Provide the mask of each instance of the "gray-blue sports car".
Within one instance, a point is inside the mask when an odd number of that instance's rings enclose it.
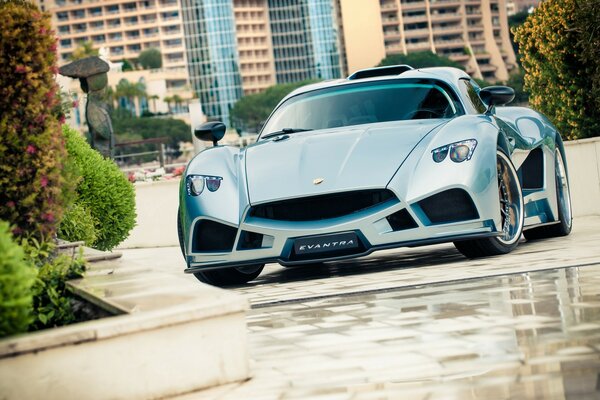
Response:
[[[180,208],[177,216],[179,239],[189,272],[205,283],[222,286],[237,285],[256,279],[267,262],[292,266],[364,256],[379,249],[453,242],[458,250],[469,258],[505,254],[516,247],[522,234],[529,240],[570,234],[572,218],[566,160],[560,134],[545,116],[529,108],[504,106],[515,98],[513,89],[502,86],[479,87],[464,71],[452,68],[414,69],[405,65],[360,70],[345,79],[315,83],[296,90],[282,100],[267,119],[255,144],[241,149],[217,144],[225,132],[225,124],[210,121],[194,129],[197,137],[216,144],[196,155],[187,167],[180,186]]]

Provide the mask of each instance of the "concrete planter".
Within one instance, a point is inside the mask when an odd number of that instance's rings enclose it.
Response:
[[[570,184],[572,204],[574,216],[600,215],[600,138],[592,138],[565,142],[565,147]]]
[[[119,310],[129,308],[132,313],[16,337],[0,341],[0,399],[146,399],[161,398],[189,392],[213,386],[247,379],[249,374],[245,314],[248,302],[240,296],[194,282],[186,281],[196,289],[193,293],[177,282],[187,296],[176,301],[158,293],[154,294],[153,307],[141,302],[141,306],[132,306],[137,300],[113,302],[112,308]],[[160,303],[180,305],[160,307]],[[165,273],[165,280],[176,279]],[[122,282],[112,283],[113,288],[123,283]]]

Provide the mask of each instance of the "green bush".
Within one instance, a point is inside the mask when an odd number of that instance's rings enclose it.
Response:
[[[103,158],[101,154],[91,148],[82,136],[71,128],[64,126],[63,131],[66,138],[67,152],[82,177],[76,188],[77,196],[76,203],[88,210],[94,222],[97,236],[92,246],[101,250],[110,250],[126,239],[130,231],[135,224],[135,195],[133,186],[119,169],[113,161]]]
[[[0,219],[8,221],[13,228],[13,233],[19,236],[26,233],[34,235],[39,239],[52,237],[63,214],[63,210],[72,192],[70,169],[65,165],[66,153],[60,127],[59,101],[57,97],[58,89],[54,76],[57,72],[56,65],[56,39],[52,32],[49,15],[42,13],[31,3],[23,1],[0,1],[0,10],[0,93]]]
[[[32,266],[28,264],[24,257],[24,251],[18,244],[13,241],[8,222],[0,221],[0,337],[4,337],[9,335],[27,331],[28,326],[31,320],[32,300],[31,288],[35,279],[35,270]]]
[[[88,246],[93,246],[97,238],[96,226],[98,225],[91,213],[83,204],[76,202],[68,209],[59,227],[58,236],[63,239],[74,242],[79,241],[83,241]]]
[[[529,101],[530,105],[547,115],[563,135],[569,139],[576,139],[600,135],[600,65],[598,46],[597,24],[600,19],[600,3],[596,0],[588,0],[581,2],[574,0],[548,0],[541,3],[522,25],[514,29],[515,40],[519,47],[522,65],[526,72],[524,80],[526,90],[530,92]]]
[[[38,275],[31,290],[33,294],[33,319],[29,327],[30,331],[61,326],[77,321],[72,306],[73,295],[66,285],[67,280],[81,278],[85,269],[84,261],[81,254],[70,257],[66,255],[56,255],[55,243],[51,242],[40,242],[33,237],[22,238],[21,243],[29,263],[37,267]]]

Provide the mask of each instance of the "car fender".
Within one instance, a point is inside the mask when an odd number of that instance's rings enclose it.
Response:
[[[496,158],[497,144],[500,131],[492,118],[484,115],[466,115],[456,118],[433,132],[417,145],[413,151],[400,167],[389,183],[388,188],[395,192],[400,199],[409,204],[413,204],[424,198],[436,193],[453,188],[463,189],[470,194],[480,213],[481,218],[494,220],[497,225],[500,220],[500,213],[498,204]],[[433,161],[432,151],[439,147],[469,139],[475,139],[477,144],[471,159],[458,163],[452,161],[448,155],[440,164]]]
[[[185,227],[191,227],[198,218],[206,218],[231,225],[238,226],[242,214],[248,205],[248,199],[245,174],[245,151],[235,147],[225,146],[217,146],[201,152],[192,159],[186,169],[180,185],[180,191],[181,217]],[[199,196],[188,195],[186,183],[188,175],[218,176],[222,178],[221,184],[218,190],[211,192],[206,187]],[[187,240],[189,232],[185,229],[184,235]]]

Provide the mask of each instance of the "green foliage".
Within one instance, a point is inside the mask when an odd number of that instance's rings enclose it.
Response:
[[[78,46],[74,50],[69,59],[72,61],[81,59],[94,56],[98,56],[99,50],[94,48],[93,42],[89,41],[83,41],[78,43]]]
[[[126,79],[121,79],[117,85],[114,91],[113,96],[118,100],[121,98],[125,98],[127,102],[126,103],[126,108],[132,116],[136,114],[135,99],[136,98],[146,97],[146,88],[144,83],[140,82],[131,82]]]
[[[156,69],[162,67],[162,56],[160,52],[157,48],[150,48],[141,52],[138,58],[138,62],[143,69]]]
[[[418,52],[408,53],[407,55],[399,54],[386,56],[377,66],[384,66],[404,64],[410,65],[414,68],[439,67],[453,67],[465,70],[461,64],[451,60],[446,57],[438,55],[428,51],[422,51]]]
[[[24,251],[18,244],[14,242],[7,222],[0,221],[0,337],[3,337],[26,331],[31,321],[32,301],[32,296],[31,289],[35,279],[36,271],[25,259]]]
[[[128,60],[124,59],[122,62],[122,71],[125,72],[134,70],[134,67],[132,63]]]
[[[565,138],[574,139],[596,136],[600,135],[600,103],[599,99],[600,65],[598,30],[597,23],[600,19],[600,4],[598,0],[577,1],[573,0],[548,0],[541,3],[520,27],[514,29],[515,39],[519,46],[521,54],[521,61],[526,73],[524,79],[525,87],[530,93],[529,101],[531,106],[546,114]]]
[[[66,281],[82,277],[85,267],[83,258],[81,254],[70,257],[66,255],[56,255],[54,242],[40,241],[31,237],[22,239],[21,245],[25,251],[26,258],[29,262],[37,267],[38,275],[32,288],[33,298],[33,310],[34,318],[29,327],[30,331],[65,325],[76,321],[71,302],[72,294],[66,286]]]
[[[60,103],[57,97],[58,88],[53,75],[57,73],[56,62],[56,39],[52,33],[49,15],[41,13],[31,2],[0,2],[0,73],[0,218],[9,222],[13,228],[13,233],[20,235],[28,232],[39,238],[52,236],[63,214],[63,209],[72,193],[71,170],[66,164],[66,153],[60,127]]]
[[[155,118],[145,117],[141,118],[129,116],[123,113],[116,112],[112,114],[113,126],[117,142],[122,142],[163,137],[168,137],[168,141],[164,144],[174,150],[178,150],[180,142],[192,142],[191,128],[188,124],[181,120],[170,118]],[[156,145],[152,144],[148,144],[137,148],[136,151],[150,151],[156,149]],[[131,152],[129,148],[125,152]]]
[[[237,101],[231,111],[231,118],[233,127],[243,131],[254,132],[258,132],[264,122],[278,103],[288,94],[299,87],[316,82],[314,81],[303,81],[301,82],[286,84],[280,84],[269,87],[264,92],[243,97]]]
[[[98,223],[94,218],[91,213],[83,204],[77,202],[72,204],[65,214],[58,231],[58,237],[62,239],[74,242],[79,241],[83,241],[88,246],[93,246],[97,238],[97,234],[96,227]]]
[[[103,250],[110,250],[127,238],[128,234],[135,224],[135,195],[133,187],[113,161],[103,158],[100,153],[92,149],[81,135],[66,125],[63,130],[69,155],[80,172],[82,179],[77,186],[77,195],[76,203],[82,206],[89,211],[93,219],[97,234],[93,247]]]

